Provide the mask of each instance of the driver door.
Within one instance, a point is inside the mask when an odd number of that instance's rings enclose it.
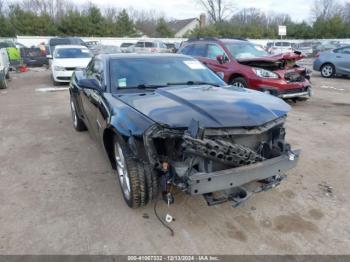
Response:
[[[100,91],[96,90],[89,89],[83,88],[81,92],[82,103],[84,112],[87,119],[88,125],[88,129],[93,137],[97,140],[99,140],[99,131],[102,125],[97,118],[100,105],[101,105],[102,97],[101,95],[103,90],[104,82],[103,72],[104,72],[103,68],[103,64],[101,60],[95,59],[97,60],[92,61],[86,71],[86,77],[89,79],[96,79],[102,89]]]
[[[338,51],[336,54],[336,63],[335,63],[337,67],[336,69],[337,73],[350,75],[350,47],[345,47],[343,48],[338,50]]]

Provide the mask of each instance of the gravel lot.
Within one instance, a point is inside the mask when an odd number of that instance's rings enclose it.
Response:
[[[202,197],[190,197],[183,194],[178,194],[170,212],[177,220],[171,224],[175,231],[173,238],[155,217],[152,205],[136,210],[129,209],[124,202],[114,174],[103,152],[90,137],[88,132],[78,133],[73,129],[70,116],[68,91],[50,92],[41,92],[37,89],[52,86],[49,71],[37,70],[19,74],[12,73],[12,79],[7,90],[0,91],[0,253],[5,254],[198,254],[202,253],[221,254],[349,254],[350,240],[350,79],[322,79],[317,72],[313,76],[314,96],[310,101],[291,104],[293,108],[287,122],[287,137],[293,147],[302,149],[302,156],[298,167],[290,172],[287,180],[278,188],[256,195],[241,208],[235,209],[228,204],[208,208]],[[160,203],[160,213],[165,210],[165,205]]]

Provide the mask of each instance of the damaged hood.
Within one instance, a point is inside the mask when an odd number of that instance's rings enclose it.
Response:
[[[244,64],[244,63],[255,62],[269,62],[274,63],[274,62],[293,61],[297,61],[302,59],[305,57],[299,52],[288,52],[290,53],[279,54],[271,56],[259,57],[249,58],[245,58],[237,59],[237,61]]]
[[[133,94],[119,95],[118,98],[128,105],[159,124],[166,125],[173,128],[187,128],[193,119],[199,122],[202,127],[207,128],[236,127],[250,127],[259,126],[286,115],[290,111],[290,106],[280,99],[263,93],[251,90],[232,87],[217,87],[201,86],[195,87],[179,86],[175,87],[158,88],[153,92],[138,94]]]

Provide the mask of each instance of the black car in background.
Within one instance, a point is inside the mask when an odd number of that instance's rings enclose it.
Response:
[[[49,40],[49,51],[48,53],[52,55],[54,51],[56,45],[80,45],[85,46],[87,47],[86,43],[81,39],[76,37],[54,37]]]
[[[32,47],[30,48],[20,48],[20,52],[22,60],[23,60],[23,64],[27,65],[29,67],[40,67],[45,65],[48,66],[49,64],[48,59],[46,55],[46,52],[43,52],[40,48]]]
[[[280,99],[260,92],[226,85],[217,75],[193,58],[182,55],[158,54],[117,54],[95,56],[85,70],[74,72],[69,88],[71,109],[74,128],[79,132],[88,129],[91,134],[104,148],[119,181],[125,201],[132,208],[144,206],[161,192],[164,199],[170,202],[173,198],[173,187],[191,195],[203,195],[209,205],[218,204],[231,199],[237,204],[247,199],[251,192],[244,185],[256,180],[260,190],[267,190],[279,184],[284,177],[283,173],[295,166],[300,152],[292,150],[285,140],[285,132],[284,123],[290,106]],[[213,192],[220,192],[221,198],[214,197]]]

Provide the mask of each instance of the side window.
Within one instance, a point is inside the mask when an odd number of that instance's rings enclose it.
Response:
[[[104,79],[104,72],[103,65],[102,61],[98,60],[93,60],[95,61],[91,61],[87,68],[87,76],[90,78],[95,78],[102,83]]]
[[[185,55],[192,55],[193,51],[193,45],[187,45],[187,46],[180,50],[180,54],[181,53]]]
[[[209,44],[208,47],[207,57],[210,59],[212,59],[216,60],[216,57],[219,55],[225,56],[225,53],[223,49],[217,45],[213,44]]]
[[[207,46],[206,44],[195,44],[193,48],[193,51],[191,55],[193,56],[204,57],[206,56],[206,52]]]
[[[350,54],[350,47],[346,47],[342,49],[341,48],[341,53],[346,54]]]
[[[89,76],[89,78],[93,76],[93,70],[95,62],[94,60],[91,60],[86,69],[86,74],[88,78]]]

